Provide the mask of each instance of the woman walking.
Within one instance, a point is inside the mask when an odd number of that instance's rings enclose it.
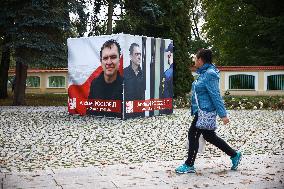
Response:
[[[227,154],[231,158],[232,164],[231,170],[237,170],[239,164],[242,156],[241,152],[238,152],[233,149],[222,139],[217,136],[215,132],[216,126],[216,114],[220,117],[225,125],[229,122],[226,110],[220,94],[219,87],[219,71],[212,62],[212,51],[208,49],[202,49],[197,52],[195,59],[195,66],[199,75],[198,79],[192,83],[192,98],[191,113],[194,117],[190,128],[188,132],[189,147],[188,151],[188,155],[187,159],[184,164],[176,168],[176,173],[195,173],[195,169],[194,164],[198,150],[199,144],[199,138],[202,133],[204,139],[217,147]]]

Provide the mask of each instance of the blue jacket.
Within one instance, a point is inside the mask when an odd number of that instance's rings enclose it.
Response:
[[[216,110],[216,111],[220,118],[228,116],[225,108],[224,103],[220,94],[219,85],[219,70],[212,64],[205,63],[204,65],[197,70],[199,77],[193,82],[192,87],[192,92],[191,99],[192,103],[191,108],[191,115],[197,114],[198,110],[198,109],[195,98],[195,92],[196,92],[200,109],[208,112]]]

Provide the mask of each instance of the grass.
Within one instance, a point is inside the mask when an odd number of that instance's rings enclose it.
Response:
[[[29,106],[67,106],[68,94],[28,94],[30,93],[26,94],[26,105]],[[13,95],[14,94],[10,93],[8,94],[8,98],[4,99],[0,99],[0,106],[11,106],[13,102]]]

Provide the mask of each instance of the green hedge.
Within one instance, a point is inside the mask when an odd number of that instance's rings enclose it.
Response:
[[[284,110],[284,96],[225,96],[224,99],[226,108],[231,109],[271,109],[276,110],[281,109],[279,110]]]
[[[25,99],[27,107],[28,106],[67,106],[68,95],[66,94],[31,94],[29,93],[25,95],[26,97]],[[0,99],[0,106],[11,106],[13,102],[13,94],[9,93],[8,96],[8,98],[4,99]]]
[[[267,109],[280,110],[284,110],[284,96],[232,96],[228,95],[223,97],[225,102],[226,109]],[[67,102],[68,94],[26,94],[26,101],[28,106],[67,106]],[[183,97],[178,97],[173,100],[174,108],[189,108],[191,104],[189,94]],[[9,94],[9,98],[5,99],[0,99],[0,106],[8,106],[12,104],[13,98],[12,94]]]
[[[284,96],[232,96],[228,95],[223,97],[224,101],[225,101],[225,105],[227,109],[236,109],[234,110],[241,109],[267,109],[280,110],[284,110]],[[174,100],[174,108],[186,108],[190,107],[191,103],[189,96],[188,94],[186,97],[179,97],[175,99]]]

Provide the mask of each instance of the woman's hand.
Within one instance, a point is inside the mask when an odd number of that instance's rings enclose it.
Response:
[[[223,117],[222,120],[224,125],[227,125],[225,124],[229,123],[229,118],[225,117]]]

